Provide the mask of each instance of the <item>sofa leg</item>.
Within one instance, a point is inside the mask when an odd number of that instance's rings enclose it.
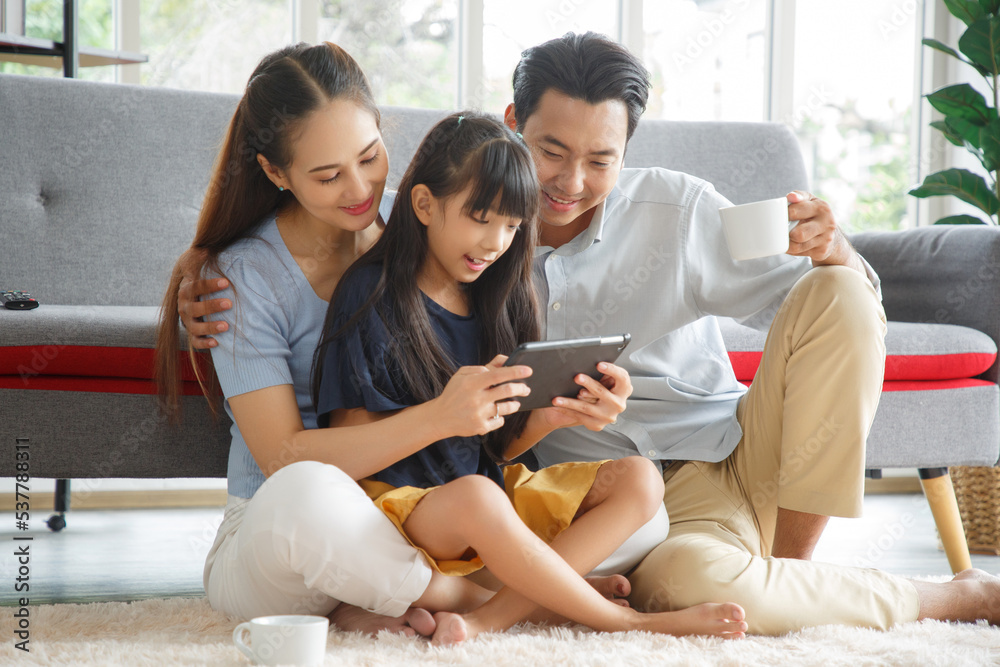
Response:
[[[54,507],[56,514],[53,514],[46,522],[50,530],[54,532],[59,532],[66,526],[65,513],[69,510],[70,500],[70,480],[66,479],[57,479],[55,487],[55,499]]]
[[[971,567],[971,558],[951,479],[946,468],[918,469],[922,487],[930,507],[950,565],[954,574]]]

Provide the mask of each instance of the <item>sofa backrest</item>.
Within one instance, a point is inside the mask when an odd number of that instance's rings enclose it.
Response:
[[[26,289],[45,304],[159,305],[174,260],[191,241],[213,163],[239,97],[235,95],[0,74],[0,289]],[[660,166],[685,171],[713,182],[721,193],[737,203],[777,196],[806,185],[805,171],[795,136],[781,124],[641,121],[627,151],[626,166]],[[395,187],[423,135],[447,111],[384,106],[383,129],[391,166],[388,187]]]
[[[3,234],[0,284],[3,288],[28,290],[44,304],[159,305],[175,258],[190,243],[212,164],[237,100],[236,96],[25,76],[0,75],[0,230]]]

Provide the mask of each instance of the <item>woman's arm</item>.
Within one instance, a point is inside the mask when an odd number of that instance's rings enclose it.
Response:
[[[299,461],[313,460],[336,465],[355,479],[361,479],[382,469],[437,440],[431,408],[426,404],[398,412],[385,418],[362,421],[355,419],[352,424],[325,429],[304,429],[292,385],[279,385],[232,397],[229,402],[235,420],[253,457],[265,476],[269,476],[286,465]]]
[[[518,402],[503,400],[528,394],[526,384],[509,381],[528,377],[531,369],[524,366],[497,368],[481,366],[459,368],[440,396],[431,401],[391,413],[370,413],[363,409],[331,411],[331,429],[304,429],[291,385],[279,385],[231,397],[229,403],[238,426],[256,462],[267,477],[291,462],[310,460],[333,464],[355,479],[363,479],[445,437],[483,434],[500,427],[504,420],[494,418],[498,411],[501,417],[517,410]]]

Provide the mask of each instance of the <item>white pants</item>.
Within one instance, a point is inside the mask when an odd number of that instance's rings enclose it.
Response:
[[[425,591],[433,572],[423,555],[408,542],[354,481],[337,467],[317,462],[299,462],[283,467],[266,480],[250,500],[231,498],[204,568],[204,586],[212,607],[232,616],[243,618],[277,614],[328,614],[342,601],[388,616],[399,617]]]
[[[341,601],[384,615],[398,617],[424,593],[433,572],[423,555],[412,546],[351,478],[335,466],[316,462],[299,462],[285,466],[269,477],[250,500],[231,497],[204,568],[204,586],[212,608],[241,619],[276,614],[329,614]],[[592,573],[604,575],[629,571],[666,537],[669,524],[665,509],[661,510]]]

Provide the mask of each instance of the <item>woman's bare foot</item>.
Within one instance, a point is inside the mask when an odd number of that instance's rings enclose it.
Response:
[[[698,635],[719,636],[726,639],[743,639],[748,626],[745,620],[745,610],[735,603],[703,603],[682,610],[643,615],[642,629],[679,636]]]
[[[359,631],[373,636],[382,630],[386,630],[407,636],[413,636],[417,634],[427,637],[432,636],[436,630],[436,623],[434,618],[430,613],[423,609],[411,607],[401,616],[397,618],[380,615],[352,605],[342,603],[329,614],[330,622],[342,631]]]
[[[436,627],[431,642],[434,646],[448,646],[461,643],[470,637],[470,630],[465,620],[461,615],[449,612],[442,611],[434,614],[432,619],[436,622]]]
[[[627,597],[631,591],[631,585],[627,578],[619,574],[614,575],[586,577],[586,581],[596,590],[606,598],[623,606],[629,606],[627,600],[621,599]]]

